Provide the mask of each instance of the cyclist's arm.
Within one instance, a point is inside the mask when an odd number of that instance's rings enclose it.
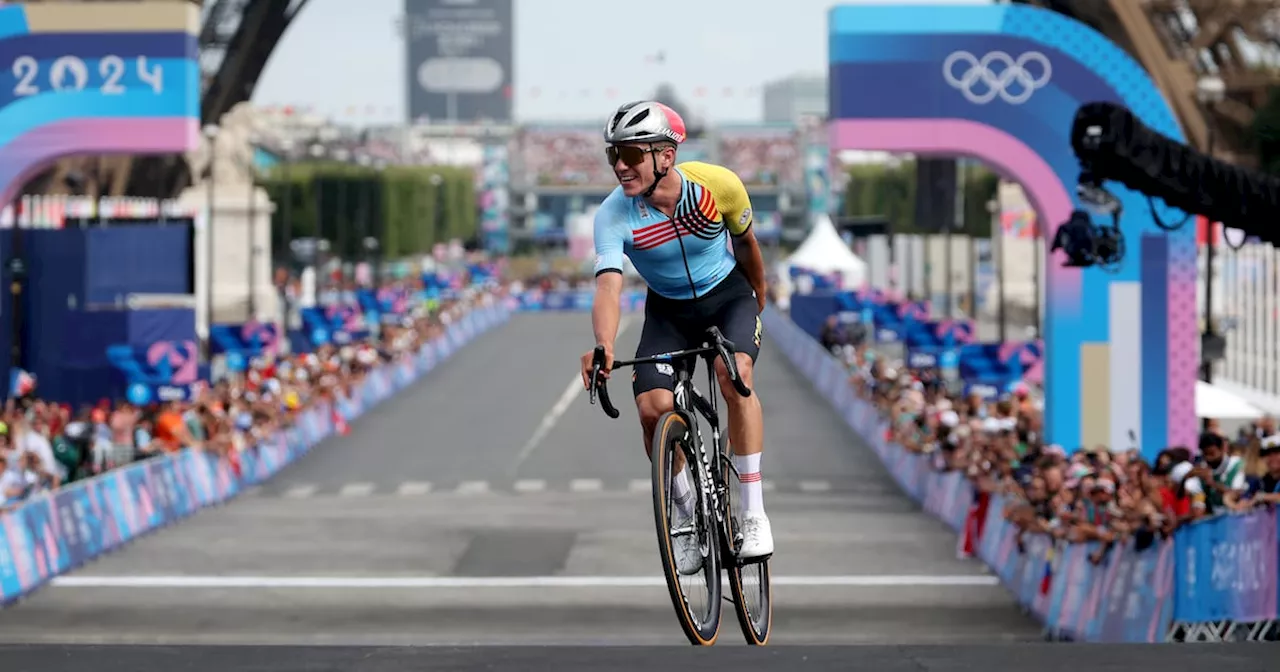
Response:
[[[732,239],[734,256],[741,265],[762,306],[766,296],[766,272],[761,250],[753,231],[753,212],[746,188],[736,174],[726,169],[726,183],[723,188],[723,193],[719,195],[719,205]]]
[[[597,345],[604,345],[609,353],[612,353],[619,326],[621,313],[620,306],[623,277],[620,272],[606,272],[597,276],[596,292],[592,310],[592,323]]]
[[[596,344],[605,346],[607,352],[612,354],[621,316],[621,293],[623,285],[623,251],[625,239],[624,228],[619,223],[619,218],[603,207],[596,213],[594,228],[596,290],[592,310],[592,323]]]

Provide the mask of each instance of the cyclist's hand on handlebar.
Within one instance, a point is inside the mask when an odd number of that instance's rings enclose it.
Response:
[[[592,384],[591,377],[594,360],[594,349],[588,350],[581,358],[581,373],[585,390],[590,390]],[[601,377],[607,379],[610,375],[610,370],[613,364],[614,359],[612,346],[605,346],[605,361],[603,369],[600,372]]]

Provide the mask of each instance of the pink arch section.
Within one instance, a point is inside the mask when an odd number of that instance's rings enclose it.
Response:
[[[831,148],[914,153],[930,155],[963,155],[982,159],[1009,179],[1018,181],[1024,188],[1041,222],[1056,223],[1066,220],[1073,210],[1072,201],[1054,170],[1038,154],[1016,138],[1003,131],[984,124],[960,119],[875,119],[835,120],[829,125]],[[1048,303],[1065,316],[1078,314],[1081,301],[1082,279],[1079,269],[1064,268],[1061,262],[1065,260],[1060,252],[1051,257],[1055,263],[1046,264]]]
[[[19,136],[0,151],[0,184],[4,185],[0,198],[0,203],[10,203],[24,183],[58,159],[81,154],[168,154],[186,152],[199,146],[199,120],[191,117],[164,117],[160,118],[126,117],[122,118],[90,118],[70,119],[43,125]]]

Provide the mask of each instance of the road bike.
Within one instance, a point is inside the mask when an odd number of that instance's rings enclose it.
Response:
[[[709,340],[700,347],[626,360],[615,360],[610,370],[647,363],[671,365],[674,376],[674,408],[659,418],[651,449],[651,473],[656,532],[664,576],[681,627],[693,645],[714,645],[721,625],[721,597],[733,603],[745,640],[752,645],[766,645],[770,634],[772,612],[769,556],[744,560],[737,557],[744,538],[740,531],[741,507],[737,478],[726,431],[722,433],[716,399],[715,359],[723,360],[736,392],[747,398],[752,392],[739,377],[734,356],[736,347],[714,326],[707,331]],[[672,478],[681,464],[690,465],[696,500],[689,524],[673,529]],[[674,539],[695,534],[704,561],[700,573],[686,576],[679,573],[674,554]],[[607,382],[600,374],[605,368],[605,353],[602,345],[594,350],[589,401],[594,405],[598,394],[602,409],[612,419],[620,417],[609,398]],[[705,360],[711,394],[703,397],[692,380],[699,355]],[[699,415],[710,424],[713,452],[707,449],[698,420]],[[721,576],[721,564],[729,577],[730,596],[724,596]]]

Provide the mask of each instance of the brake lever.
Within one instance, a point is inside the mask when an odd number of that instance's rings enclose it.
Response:
[[[724,362],[732,384],[738,394],[744,397],[750,397],[752,392],[741,379],[736,362],[736,345],[722,335],[718,328],[713,326],[709,330],[716,342],[715,347],[717,352]]]
[[[593,406],[597,391],[599,393],[600,403],[607,416],[613,419],[619,418],[620,413],[612,404],[608,394],[607,381],[600,377],[600,372],[604,369],[605,361],[605,352],[603,346],[597,346],[593,354],[593,362],[591,384],[591,397]]]
[[[591,405],[595,405],[596,403],[598,381],[599,379],[600,365],[597,363],[593,363],[591,373],[589,380],[589,401]]]

